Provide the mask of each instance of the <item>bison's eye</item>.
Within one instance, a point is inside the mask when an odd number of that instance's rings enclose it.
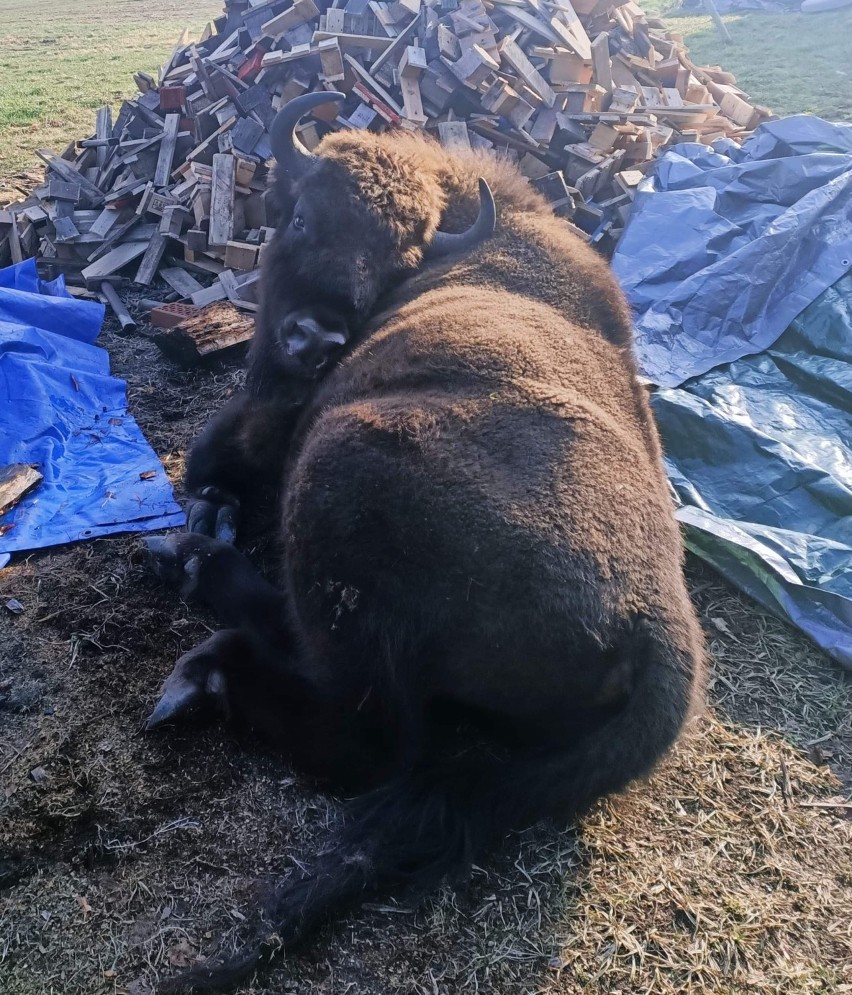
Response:
[[[302,215],[295,214],[292,220],[292,224],[295,229],[300,231],[304,230],[305,226],[305,221]]]

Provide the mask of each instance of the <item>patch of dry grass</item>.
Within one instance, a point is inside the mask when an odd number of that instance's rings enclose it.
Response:
[[[605,991],[685,993],[698,991],[768,993],[839,992],[852,981],[852,858],[849,851],[852,832],[848,808],[809,807],[838,790],[828,770],[811,765],[775,735],[752,733],[710,719],[700,733],[689,738],[653,781],[651,793],[635,791],[615,806],[607,806],[586,822],[584,839],[589,851],[589,870],[582,896],[569,916],[560,967],[572,980],[546,986],[544,991]]]

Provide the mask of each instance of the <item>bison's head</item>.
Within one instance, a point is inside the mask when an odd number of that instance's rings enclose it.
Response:
[[[494,232],[495,204],[486,183],[480,181],[480,216],[467,232],[451,234],[437,230],[447,201],[436,176],[419,167],[417,157],[365,132],[340,132],[325,140],[317,156],[307,152],[294,133],[300,118],[317,105],[345,98],[335,93],[309,93],[288,103],[279,113],[271,129],[272,149],[277,161],[276,198],[280,210],[276,232],[265,260],[263,315],[258,330],[266,357],[287,374],[310,380],[322,374],[348,340],[352,331],[369,316],[381,295],[427,260],[467,250]]]

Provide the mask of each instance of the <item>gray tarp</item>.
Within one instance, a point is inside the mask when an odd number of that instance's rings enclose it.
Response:
[[[836,659],[852,669],[852,272],[852,210],[852,128],[802,116],[766,124],[741,149],[680,145],[665,155],[643,187],[613,263],[636,311],[637,349],[643,374],[661,387],[652,398],[689,547],[762,603],[790,619]]]

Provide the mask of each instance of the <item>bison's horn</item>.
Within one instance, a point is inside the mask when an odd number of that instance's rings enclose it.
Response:
[[[330,91],[322,91],[305,94],[294,98],[279,111],[270,129],[270,143],[273,154],[283,172],[292,180],[298,179],[316,158],[304,146],[295,135],[295,128],[303,117],[317,106],[334,101],[339,102],[347,99],[343,93]]]
[[[427,251],[427,256],[430,260],[471,249],[494,234],[496,223],[496,207],[493,195],[487,182],[481,177],[479,183],[480,207],[479,214],[476,220],[466,231],[459,233],[437,232]]]

